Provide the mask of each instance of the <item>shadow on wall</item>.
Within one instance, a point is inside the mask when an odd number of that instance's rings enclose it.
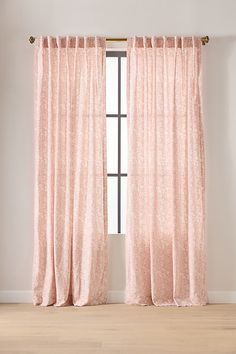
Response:
[[[236,290],[236,217],[235,213],[236,207],[236,138],[234,139],[236,128],[236,74],[235,70],[236,56],[236,36],[232,37],[211,38],[209,44],[203,50],[203,101],[205,124],[206,158],[207,200],[207,223],[208,253],[208,268],[209,290]]]

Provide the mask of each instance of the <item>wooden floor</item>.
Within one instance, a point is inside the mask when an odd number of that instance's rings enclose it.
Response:
[[[110,305],[78,308],[74,307],[57,308],[53,307],[44,308],[40,307],[34,307],[28,304],[1,304],[0,309],[0,354],[85,354],[89,353],[104,354],[160,354],[165,353],[176,354],[180,353],[223,354],[236,354],[236,305],[210,305],[203,307],[181,308],[173,308],[169,307],[159,308],[152,306],[148,307],[121,305]]]

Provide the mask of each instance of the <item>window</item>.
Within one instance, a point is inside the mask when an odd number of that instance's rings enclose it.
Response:
[[[126,215],[126,200],[127,178],[127,131],[126,88],[126,52],[122,51],[107,51],[106,56],[106,110],[107,132],[107,161],[108,183],[108,233],[110,234],[125,233]]]

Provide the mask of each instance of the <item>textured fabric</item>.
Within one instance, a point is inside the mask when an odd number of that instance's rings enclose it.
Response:
[[[105,122],[105,38],[55,38],[47,37],[38,39],[35,49],[35,192],[35,242],[33,284],[33,304],[49,305],[54,304],[58,306],[73,304],[79,306],[106,303],[107,287],[107,220],[106,187]]]
[[[204,154],[201,107],[201,42],[199,38],[153,38],[132,38],[128,40],[128,139],[129,143],[127,227],[127,275],[126,302],[130,304],[154,304],[158,306],[169,305],[187,306],[192,305],[202,305],[206,303],[206,287],[204,221]]]

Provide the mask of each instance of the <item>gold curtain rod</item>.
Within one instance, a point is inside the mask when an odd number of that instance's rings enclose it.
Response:
[[[121,42],[127,41],[127,38],[106,38],[106,41],[110,41]],[[205,37],[201,37],[202,46],[203,45],[204,45],[208,43],[209,41],[209,37],[207,36],[203,36]],[[34,43],[36,38],[32,36],[30,36],[29,41],[32,45]]]

